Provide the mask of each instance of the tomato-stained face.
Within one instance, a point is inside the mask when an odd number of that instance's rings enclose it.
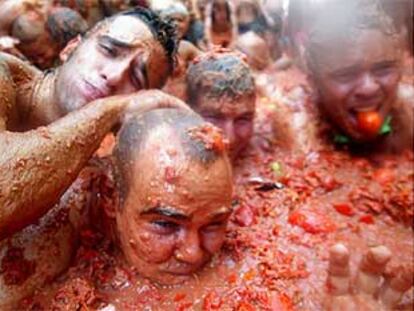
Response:
[[[189,159],[176,139],[169,130],[159,128],[150,134],[161,139],[151,139],[142,147],[146,148],[132,166],[134,179],[129,181],[128,193],[116,217],[117,225],[122,249],[127,261],[137,269],[140,274],[162,284],[176,284],[184,281],[200,269],[221,247],[225,237],[226,225],[231,212],[232,183],[231,168],[227,157],[220,157],[213,162],[207,165],[198,162],[198,160]]]
[[[233,97],[223,96],[218,98],[205,96],[202,93],[198,96],[197,103],[194,108],[206,121],[210,122],[221,129],[229,143],[229,149],[232,160],[235,160],[248,145],[253,134],[253,130],[255,110],[255,104],[256,98],[254,94],[247,94],[243,96]]]
[[[333,123],[356,141],[368,141],[379,135],[375,128],[379,129],[389,113],[396,98],[397,87],[400,79],[400,50],[398,40],[377,30],[361,30],[357,37],[347,45],[328,46],[317,55],[317,59],[312,66],[313,79],[319,91],[322,107]],[[366,130],[371,127],[371,131]]]
[[[107,21],[96,30],[88,35],[75,50],[67,62],[62,65],[58,72],[57,87],[57,95],[59,102],[68,111],[75,110],[96,99],[121,94],[126,94],[143,89],[158,88],[163,85],[169,74],[170,65],[164,49],[154,36],[148,26],[138,18],[130,16],[121,15]]]

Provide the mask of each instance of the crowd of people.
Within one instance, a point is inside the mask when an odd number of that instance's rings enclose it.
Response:
[[[0,310],[322,310],[410,310],[414,304],[414,188],[414,94],[412,0],[154,0],[150,1],[128,0],[1,0],[0,11]]]

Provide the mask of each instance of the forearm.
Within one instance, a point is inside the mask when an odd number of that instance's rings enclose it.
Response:
[[[125,104],[125,99],[118,97],[114,97],[103,100],[95,101],[79,111],[74,112],[46,127],[24,133],[16,133],[6,132],[0,133],[0,239],[10,235],[36,220],[51,208],[59,199],[62,194],[72,183],[98,146],[103,138],[117,122]]]

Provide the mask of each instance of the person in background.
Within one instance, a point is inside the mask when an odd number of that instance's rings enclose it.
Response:
[[[46,3],[30,6],[23,3],[12,5],[7,1],[0,5],[0,19],[7,16],[6,20],[0,24],[1,31],[4,35],[0,39],[0,50],[7,52],[22,59],[26,59],[41,69],[45,69],[53,67],[59,60],[59,53],[65,47],[67,43],[78,35],[82,35],[87,30],[88,26],[86,22],[81,15],[72,9],[61,7],[53,7]],[[12,44],[6,45],[7,41]]]
[[[233,47],[237,39],[237,18],[234,6],[230,0],[212,0],[207,5],[205,11],[205,39],[208,49],[210,49],[214,46],[229,48]]]
[[[223,130],[226,139],[228,140],[231,159],[234,160],[238,158],[247,147],[252,136],[255,111],[256,94],[255,83],[251,70],[243,58],[238,54],[225,49],[221,50],[219,49],[201,55],[189,68],[187,74],[187,90],[188,104],[205,119]]]
[[[177,26],[177,34],[179,41],[178,53],[176,61],[177,61],[174,71],[170,76],[169,80],[163,90],[185,101],[186,101],[186,87],[185,78],[187,69],[190,63],[202,52],[190,42],[186,41],[184,37],[189,27],[190,18],[188,10],[181,2],[172,1],[169,3],[162,2],[162,6],[158,6],[157,12],[164,18],[172,20]]]
[[[327,8],[325,14],[321,13],[318,20],[310,30],[306,54],[306,61],[310,77],[318,94],[318,107],[322,116],[327,119],[332,127],[331,135],[335,143],[345,145],[356,151],[372,153],[381,152],[399,153],[405,149],[413,149],[413,133],[414,93],[411,86],[400,83],[402,71],[402,58],[404,46],[401,36],[393,21],[382,9],[377,1],[367,3],[356,1],[344,4],[334,0]]]

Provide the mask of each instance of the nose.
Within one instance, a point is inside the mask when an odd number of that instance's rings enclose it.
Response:
[[[236,140],[234,129],[234,127],[233,120],[226,120],[225,124],[224,122],[224,126],[223,130],[226,138],[231,146],[233,146]]]
[[[103,79],[105,79],[107,85],[113,89],[116,89],[122,82],[129,68],[129,64],[125,63],[118,62],[114,63],[111,63],[106,66],[103,71],[101,75]]]
[[[356,91],[356,95],[359,97],[364,98],[370,98],[375,97],[380,89],[380,85],[378,83],[375,78],[373,78],[371,74],[368,73],[363,76],[361,81]]]
[[[194,231],[195,232],[188,232],[182,242],[181,247],[177,251],[178,253],[176,257],[178,260],[190,264],[198,264],[203,258],[203,251],[200,244],[200,240],[198,232]]]

